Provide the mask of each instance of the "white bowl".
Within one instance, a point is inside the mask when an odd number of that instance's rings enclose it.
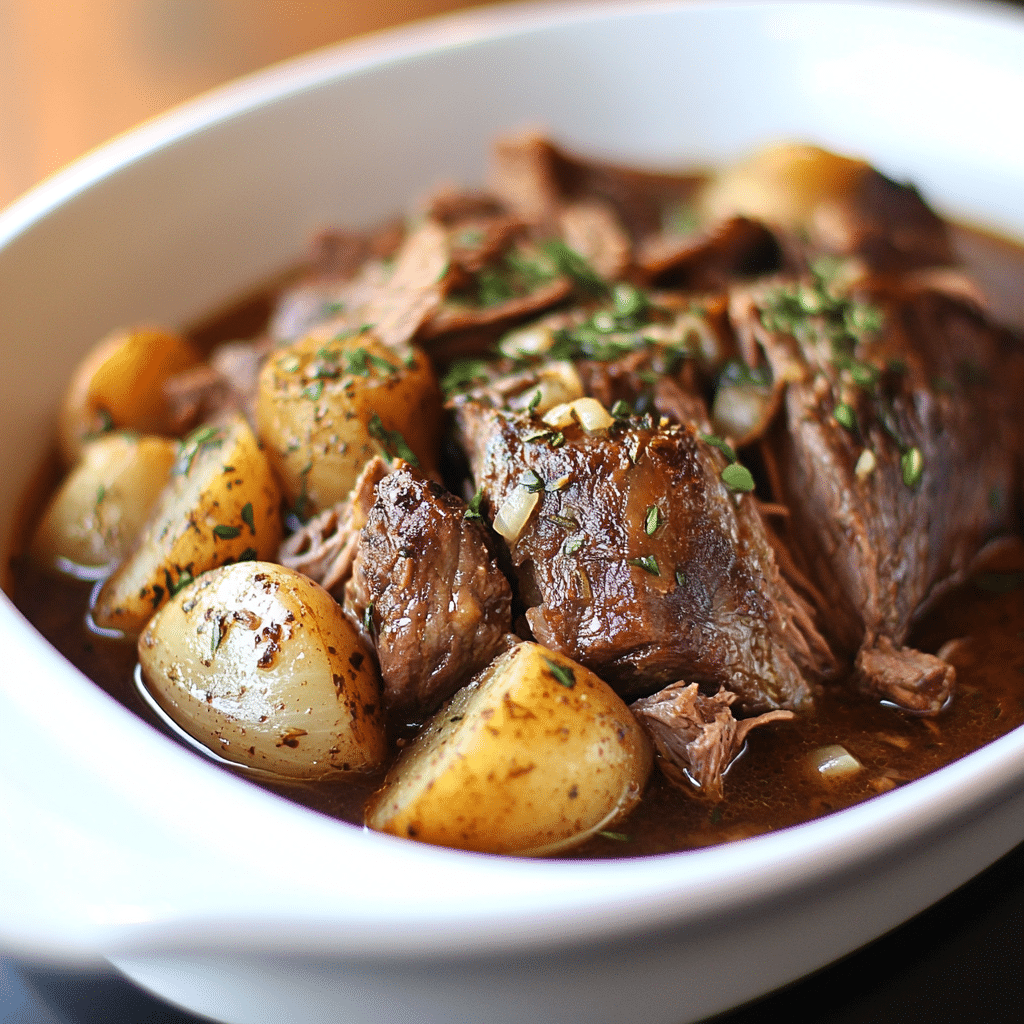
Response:
[[[5,735],[0,747],[0,946],[17,955],[87,962],[106,957],[145,986],[195,1011],[238,1024],[287,1020],[408,1021],[681,1022],[725,1009],[821,966],[910,917],[1024,839],[1024,735],[1020,730],[919,782],[811,824],[705,851],[633,861],[557,863],[475,856],[405,843],[323,818],[237,780],[157,734],[90,684],[35,633],[5,599],[0,607],[0,717]],[[541,124],[571,148],[616,159],[670,166],[722,160],[772,138],[798,137],[867,156],[893,176],[915,180],[940,208],[1024,235],[1024,19],[998,6],[762,2],[585,4],[484,10],[331,49],[229,86],[117,140],[45,183],[0,216],[0,337],[3,345],[0,522],[10,524],[27,483],[48,448],[56,402],[76,358],[104,331],[137,320],[185,321],[290,263],[321,223],[364,224],[395,210],[438,179],[479,180],[489,139],[510,128]],[[733,966],[728,987],[708,982],[725,957]]]

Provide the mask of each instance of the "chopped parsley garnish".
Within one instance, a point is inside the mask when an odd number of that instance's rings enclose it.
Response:
[[[378,414],[374,413],[367,425],[368,433],[382,445],[386,454],[391,458],[399,458],[418,468],[419,460],[399,431],[390,431],[385,428]]]
[[[661,575],[659,566],[656,557],[652,555],[647,555],[634,558],[628,559],[628,564],[638,567],[655,576]]]
[[[487,361],[476,359],[465,359],[452,362],[441,379],[441,387],[446,397],[466,391],[475,384],[487,382]]]
[[[218,427],[208,425],[197,428],[189,434],[180,442],[177,458],[173,472],[177,475],[187,475],[198,453],[204,448],[221,444],[224,439],[223,431]]]
[[[549,670],[559,684],[567,688],[571,689],[575,687],[576,683],[575,675],[571,669],[545,657],[544,660]]]
[[[596,297],[605,297],[608,293],[608,285],[596,272],[586,259],[560,239],[554,238],[542,243],[542,249],[554,262],[558,272],[567,277],[580,289]]]
[[[484,491],[482,487],[479,487],[468,504],[464,514],[464,518],[471,521],[483,521],[483,517],[481,509],[482,503],[484,499]]]

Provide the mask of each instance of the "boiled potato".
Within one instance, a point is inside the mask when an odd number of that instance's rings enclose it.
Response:
[[[200,573],[230,562],[272,558],[275,554],[281,537],[280,492],[267,459],[244,418],[237,414],[196,429],[181,444],[175,465],[136,546],[101,589],[93,609],[93,620],[100,626],[137,635],[155,610]]]
[[[162,390],[167,378],[200,363],[202,356],[190,341],[178,334],[157,327],[140,327],[115,332],[102,339],[78,366],[66,393],[59,417],[58,436],[62,457],[69,468],[80,458],[83,440],[113,429],[128,429],[147,434],[170,434],[170,408]]]
[[[400,758],[368,806],[365,824],[374,829],[433,844],[483,852],[540,855],[567,849],[622,819],[638,801],[652,765],[650,742],[627,707],[608,685],[584,667],[537,644],[523,642],[500,656],[428,722]]]
[[[440,391],[426,355],[410,347],[404,355],[386,347],[366,331],[327,339],[311,335],[279,351],[264,367],[260,376],[257,404],[257,426],[291,504],[302,520],[346,498],[365,464],[376,455],[405,458],[429,474],[435,470],[442,422]]]
[[[38,562],[82,576],[99,576],[128,554],[166,482],[178,448],[177,442],[165,438],[113,433],[85,442],[81,458],[50,502],[33,536],[30,553]]]
[[[182,590],[152,618],[139,639],[138,650],[143,679],[151,695],[174,721],[190,735],[229,761],[294,778],[319,778],[336,771],[365,770],[378,766],[385,755],[385,741],[379,682],[373,658],[335,600],[312,580],[290,569],[268,562],[243,562],[210,571]]]
[[[698,197],[698,211],[702,220],[713,222],[737,215],[747,216],[794,230],[807,229],[816,211],[821,205],[848,202],[861,180],[872,171],[867,163],[838,155],[810,145],[790,143],[765,147],[746,160],[726,169],[714,177]]]

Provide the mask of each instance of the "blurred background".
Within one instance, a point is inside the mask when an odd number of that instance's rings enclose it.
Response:
[[[63,0],[58,4],[35,0],[0,0],[0,208],[71,160],[113,136],[205,90],[276,61],[356,35],[445,12],[480,5],[461,0],[181,0]]]

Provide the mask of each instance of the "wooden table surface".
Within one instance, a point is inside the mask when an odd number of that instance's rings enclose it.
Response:
[[[157,0],[63,0],[58,4],[33,0],[0,0],[0,207],[77,156],[142,121],[209,88],[266,65],[345,38],[430,15],[473,6],[466,0]]]

